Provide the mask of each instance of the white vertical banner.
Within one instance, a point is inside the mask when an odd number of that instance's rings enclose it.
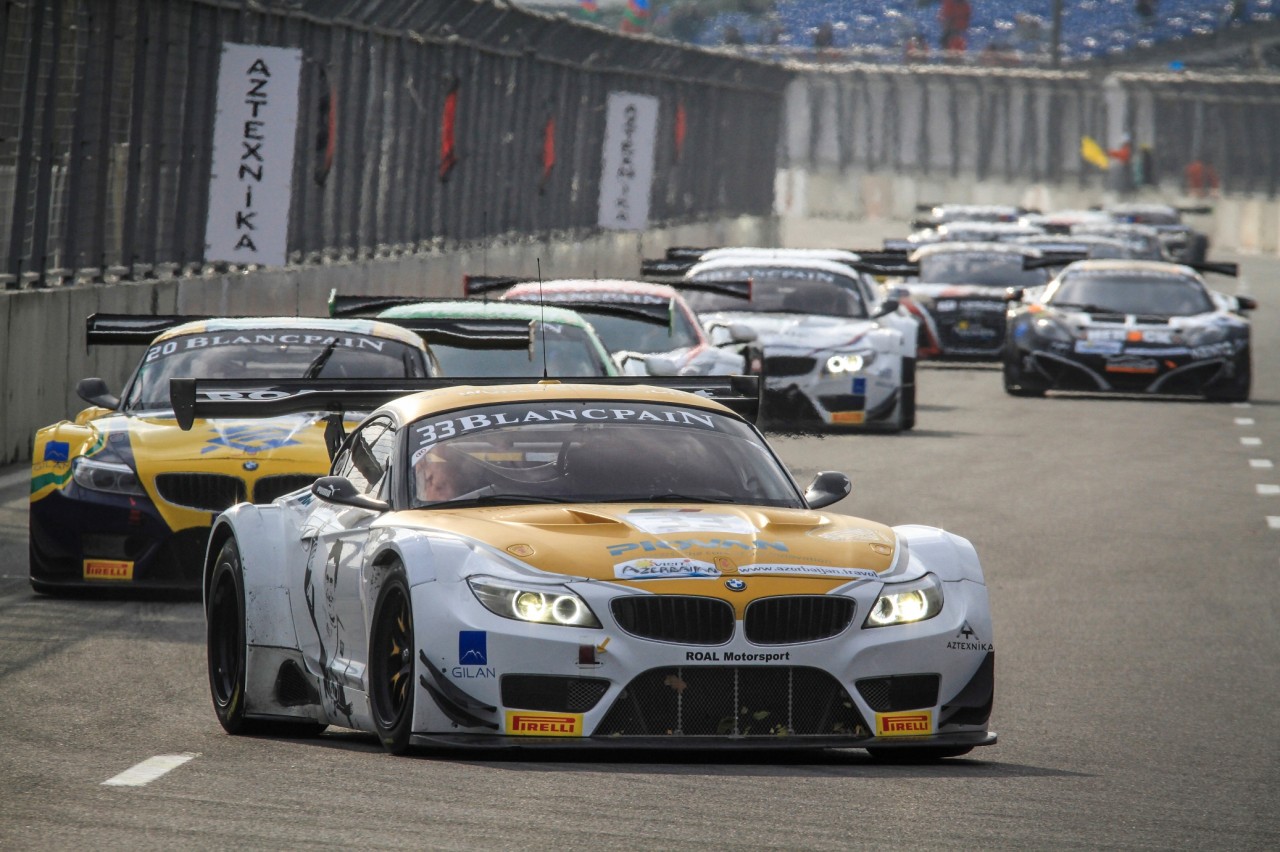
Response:
[[[221,260],[241,264],[284,265],[287,257],[287,240],[302,58],[301,49],[224,43],[219,74],[205,251],[205,260]]]
[[[647,226],[651,187],[653,175],[659,101],[656,97],[624,92],[611,92],[608,99],[607,115],[599,205],[599,224],[602,228],[618,230],[638,230]]]

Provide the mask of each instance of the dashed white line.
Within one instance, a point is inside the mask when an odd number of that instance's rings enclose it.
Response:
[[[1280,494],[1280,484],[1257,484],[1256,488],[1258,495],[1275,495]]]
[[[1245,446],[1258,446],[1262,444],[1261,438],[1255,437],[1241,437],[1240,440],[1241,444]]]
[[[1280,530],[1280,516],[1267,516],[1267,520],[1268,526],[1272,529],[1276,529]]]
[[[1257,469],[1271,469],[1275,466],[1272,461],[1268,459],[1250,459],[1250,467]]]
[[[200,753],[179,753],[181,754],[160,755],[152,757],[103,782],[103,786],[143,786],[161,777],[172,770],[197,757]]]
[[[1234,408],[1241,408],[1246,409],[1251,408],[1251,403],[1247,402],[1240,402],[1236,403],[1232,403]]]
[[[1251,426],[1255,424],[1255,420],[1252,418],[1242,417],[1240,418],[1235,418],[1234,421],[1236,425],[1243,426]]]
[[[0,490],[14,486],[24,482],[30,482],[31,474],[29,470],[24,470],[9,474],[0,478]]]

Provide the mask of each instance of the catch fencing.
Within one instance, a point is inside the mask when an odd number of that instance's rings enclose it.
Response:
[[[783,97],[790,72],[766,63],[616,33],[507,5],[466,0],[309,0],[34,0],[0,5],[0,277],[6,289],[196,273],[203,269],[219,58],[224,41],[302,49],[303,59],[287,244],[292,264],[388,256],[447,248],[504,235],[548,235],[596,228],[607,96],[615,90],[658,97],[660,105],[650,217],[657,224],[770,213]]]
[[[1084,71],[918,66],[851,65],[838,68],[809,69],[799,73],[788,91],[784,135],[784,167],[831,172],[885,172],[936,178],[967,177],[978,181],[1102,186],[1105,170],[1081,157],[1081,140],[1088,136],[1105,148],[1118,149],[1126,133],[1131,139],[1134,163],[1141,161],[1146,171],[1135,175],[1139,182],[1182,189],[1188,164],[1199,161],[1216,172],[1223,192],[1277,195],[1280,188],[1280,78],[1275,75],[1228,75],[1118,72],[1102,77]]]

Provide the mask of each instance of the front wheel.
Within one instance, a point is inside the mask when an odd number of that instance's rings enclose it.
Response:
[[[1029,384],[1021,374],[1016,366],[1005,360],[1003,364],[1003,374],[1004,388],[1007,394],[1017,397],[1044,397],[1046,392],[1044,388]]]
[[[916,359],[912,358],[903,360],[903,379],[901,395],[901,427],[904,431],[913,429],[916,424]]]
[[[209,586],[206,615],[208,673],[212,700],[217,718],[224,730],[233,735],[265,734],[298,737],[314,736],[324,730],[326,725],[314,722],[252,719],[246,716],[246,667],[245,606],[241,560],[235,538],[229,538],[218,552]]]
[[[1242,364],[1238,364],[1235,377],[1227,382],[1206,392],[1205,395],[1207,400],[1222,402],[1245,402],[1249,399],[1251,388],[1251,362],[1247,357]]]
[[[386,752],[399,755],[408,749],[413,716],[415,662],[413,657],[414,637],[411,599],[402,571],[396,566],[390,572],[379,594],[372,621],[369,648],[369,690],[371,710],[377,733]]]

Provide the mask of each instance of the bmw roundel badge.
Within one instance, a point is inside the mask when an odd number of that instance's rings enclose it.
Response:
[[[746,583],[744,580],[737,578],[726,580],[725,585],[730,591],[738,592],[746,590]]]
[[[245,461],[243,464],[243,469],[247,471],[254,471],[258,469],[259,463],[255,461]]]

